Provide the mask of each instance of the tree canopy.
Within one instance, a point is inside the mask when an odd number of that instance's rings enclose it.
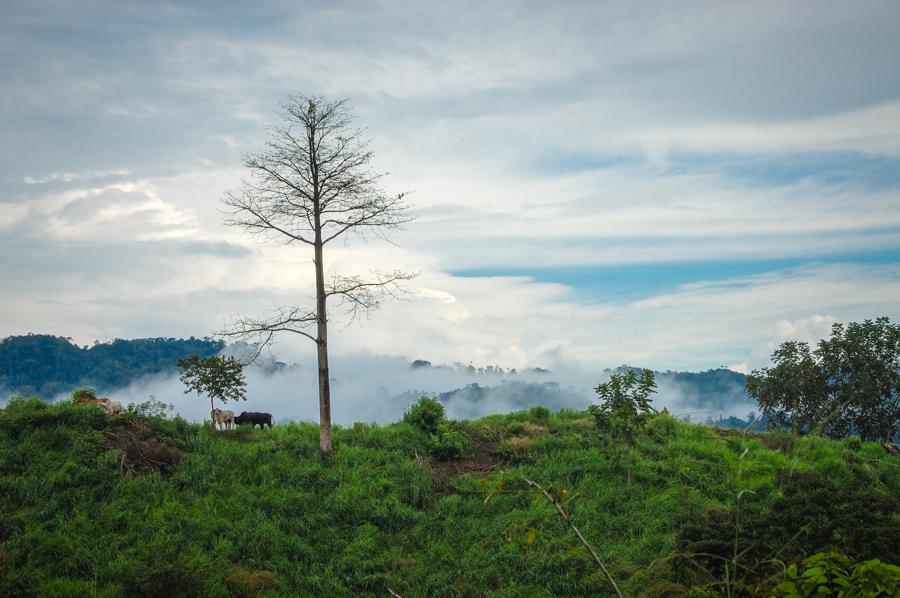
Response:
[[[186,339],[167,338],[121,339],[80,347],[69,338],[44,334],[30,334],[3,338],[0,342],[0,387],[25,396],[37,395],[46,398],[71,391],[75,387],[88,386],[107,391],[126,386],[141,376],[175,370],[177,359],[194,354],[205,357],[219,353],[225,345],[223,341],[190,337]]]
[[[789,429],[796,433],[810,433],[841,437],[854,432],[864,439],[890,439],[897,434],[900,421],[900,325],[894,324],[886,316],[873,320],[833,325],[830,337],[819,341],[814,351],[805,342],[786,341],[772,355],[774,367],[755,370],[747,378],[747,391],[756,400],[772,426]]]

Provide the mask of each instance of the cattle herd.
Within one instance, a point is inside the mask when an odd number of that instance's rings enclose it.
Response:
[[[243,412],[239,415],[235,416],[233,411],[215,408],[211,413],[211,419],[215,426],[227,429],[234,429],[235,425],[250,424],[254,428],[257,424],[263,429],[267,425],[270,429],[273,425],[273,418],[271,414],[259,412]]]
[[[237,416],[231,410],[223,410],[216,408],[211,413],[211,418],[217,428],[234,429],[236,425],[249,424],[254,428],[257,424],[261,428],[274,426],[272,414],[260,412],[243,412]],[[108,415],[117,415],[123,412],[122,402],[103,397],[78,397],[74,399],[77,404],[101,407]]]

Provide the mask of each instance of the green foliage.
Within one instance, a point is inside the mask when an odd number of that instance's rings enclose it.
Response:
[[[130,414],[143,419],[154,418],[165,418],[169,412],[174,411],[174,405],[160,401],[151,396],[147,401],[131,403],[126,407],[126,413]]]
[[[757,400],[771,427],[789,430],[795,433],[808,433],[814,429],[820,415],[829,403],[829,394],[827,380],[806,342],[784,342],[771,356],[775,367],[755,370],[747,376],[747,389],[751,397]]]
[[[424,432],[431,435],[437,434],[441,424],[446,422],[446,417],[443,405],[433,398],[423,396],[407,410],[403,417],[403,421],[412,425]]]
[[[833,325],[830,338],[821,340],[813,352],[805,342],[784,342],[773,354],[774,367],[753,371],[747,378],[748,393],[757,401],[772,426],[785,428],[797,433],[814,433],[839,438],[855,432],[864,440],[889,439],[900,433],[900,325],[891,323],[889,318],[882,317],[875,320]]]
[[[108,343],[96,343],[92,346],[80,347],[72,343],[71,339],[49,335],[29,334],[0,339],[0,386],[25,395],[38,395],[48,399],[77,386],[90,386],[108,390],[123,387],[144,375],[174,370],[177,359],[194,353],[204,357],[219,353],[225,345],[222,341],[191,338],[187,339],[159,338],[125,340],[117,339]]]
[[[178,367],[182,369],[180,380],[187,387],[185,393],[193,391],[200,395],[205,394],[212,399],[224,402],[231,400],[243,400],[245,396],[245,382],[243,372],[243,364],[232,356],[214,356],[202,358],[196,355],[178,360]]]
[[[763,544],[755,559],[777,558],[790,564],[827,547],[807,549],[824,538],[857,562],[873,552],[884,562],[896,562],[895,527],[900,476],[895,459],[875,443],[863,442],[854,450],[843,442],[796,436],[788,453],[765,447],[766,436],[734,436],[656,415],[636,430],[633,443],[623,448],[629,471],[618,463],[584,411],[554,411],[539,429],[529,411],[438,425],[435,436],[454,432],[464,439],[465,459],[448,462],[420,458],[432,449],[433,437],[406,422],[335,427],[335,453],[328,459],[318,453],[318,426],[306,423],[287,424],[264,432],[247,428],[226,436],[156,411],[110,419],[97,409],[19,398],[0,413],[0,595],[387,596],[387,587],[403,596],[607,596],[609,584],[547,499],[522,491],[521,478],[539,480],[557,497],[625,594],[716,596],[720,586],[685,559],[680,530],[704,520],[704,514],[723,512],[717,532],[733,547],[735,490],[745,488],[740,550]],[[514,462],[495,452],[516,422],[529,443]],[[153,446],[178,451],[181,457],[165,467],[139,461]],[[780,569],[763,571],[747,584],[771,577],[770,588],[782,581]]]
[[[830,339],[820,341],[817,351],[821,365],[834,395],[842,407],[832,420],[838,428],[852,428],[864,439],[889,439],[898,433],[900,420],[900,324],[894,324],[886,317],[846,325],[834,324]]]
[[[630,441],[634,439],[638,425],[643,423],[645,416],[654,411],[651,405],[650,395],[655,392],[656,385],[654,373],[647,369],[641,370],[640,377],[633,368],[621,373],[612,374],[607,382],[598,385],[595,390],[601,402],[599,406],[591,405],[588,410],[594,418],[599,430],[612,436]]]
[[[428,453],[438,461],[449,461],[459,458],[465,449],[467,443],[462,435],[448,424],[443,405],[435,399],[423,396],[406,411],[403,418],[404,422],[427,434],[429,438]]]
[[[841,598],[863,598],[890,597],[900,595],[900,567],[884,563],[877,559],[856,563],[844,555],[834,552],[825,553],[821,552],[806,559],[799,565],[793,564],[787,568],[783,576],[785,580],[778,584],[769,595],[788,598],[811,598],[821,596],[833,596]]]
[[[531,408],[528,413],[530,421],[542,425],[547,425],[549,422],[551,413],[548,408],[539,405]]]
[[[438,423],[436,432],[430,438],[430,444],[429,451],[432,456],[439,461],[448,461],[457,459],[462,455],[466,445],[465,439],[459,432],[453,429],[445,422]]]
[[[781,473],[772,486],[762,486],[754,493],[744,495],[739,508],[715,508],[702,513],[679,532],[679,544],[684,554],[694,555],[691,560],[716,579],[724,579],[726,566],[736,553],[740,554],[738,565],[744,585],[765,577],[775,566],[773,556],[785,561],[798,560],[816,551],[836,549],[858,560],[880,557],[892,562],[900,562],[900,545],[895,541],[900,535],[900,521],[896,516],[900,509],[900,499],[857,483],[842,487],[821,475],[796,472],[790,475]]]

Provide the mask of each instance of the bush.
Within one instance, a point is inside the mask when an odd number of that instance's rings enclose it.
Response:
[[[529,418],[532,422],[546,426],[549,424],[550,416],[550,410],[543,406],[534,406],[529,411]]]
[[[419,401],[412,405],[404,415],[404,421],[431,435],[437,434],[440,425],[446,422],[446,419],[444,407],[435,399],[423,396]]]
[[[459,458],[463,453],[465,446],[465,441],[462,435],[458,432],[450,428],[447,424],[442,422],[439,426],[435,434],[431,437],[430,448],[430,454],[436,459],[440,461],[447,461]]]
[[[639,378],[636,370],[628,370],[623,373],[613,374],[607,382],[600,384],[594,389],[600,400],[601,405],[590,405],[588,410],[595,420],[597,427],[601,432],[630,443],[634,441],[635,435],[646,418],[653,410],[650,397],[656,390],[655,376],[651,370],[643,369]]]
[[[900,562],[900,552],[896,540],[900,535],[900,521],[895,516],[900,510],[900,499],[863,486],[840,486],[828,479],[814,474],[796,472],[790,476],[782,474],[776,481],[783,490],[769,503],[764,498],[771,490],[760,489],[756,499],[742,504],[738,522],[738,513],[730,509],[711,509],[678,532],[678,543],[684,552],[696,555],[693,559],[714,577],[725,578],[724,564],[733,556],[736,537],[741,556],[741,564],[751,571],[762,571],[772,563],[770,555],[777,554],[786,561],[797,560],[817,551],[837,550],[855,560],[882,558],[890,562]]]
[[[799,566],[795,564],[788,567],[784,574],[785,580],[778,584],[769,595],[775,596],[798,597],[831,596],[836,595],[851,598],[886,596],[897,596],[900,591],[900,567],[884,563],[876,559],[854,564],[850,558],[838,553],[818,553],[804,560]]]

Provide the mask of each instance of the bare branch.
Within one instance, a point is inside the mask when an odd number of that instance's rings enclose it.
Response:
[[[307,330],[312,328],[317,322],[316,312],[295,307],[279,307],[273,315],[266,319],[254,318],[239,314],[234,314],[229,325],[217,333],[218,336],[243,340],[247,341],[256,348],[256,354],[247,362],[247,366],[256,360],[264,348],[270,343],[277,332],[291,332],[305,337],[317,343],[317,338]]]
[[[623,597],[617,585],[594,550],[571,520],[568,513],[558,501],[541,485],[527,478],[523,478],[527,483],[538,490],[548,501],[552,503],[561,519],[565,522],[576,535],[582,544],[585,546],[608,580],[619,598]]]
[[[387,297],[402,299],[407,295],[407,291],[399,283],[415,278],[419,273],[410,273],[396,270],[389,273],[373,271],[370,279],[365,279],[359,276],[334,276],[326,291],[326,297],[339,297],[351,324],[361,313],[366,313],[379,307],[382,300]]]

